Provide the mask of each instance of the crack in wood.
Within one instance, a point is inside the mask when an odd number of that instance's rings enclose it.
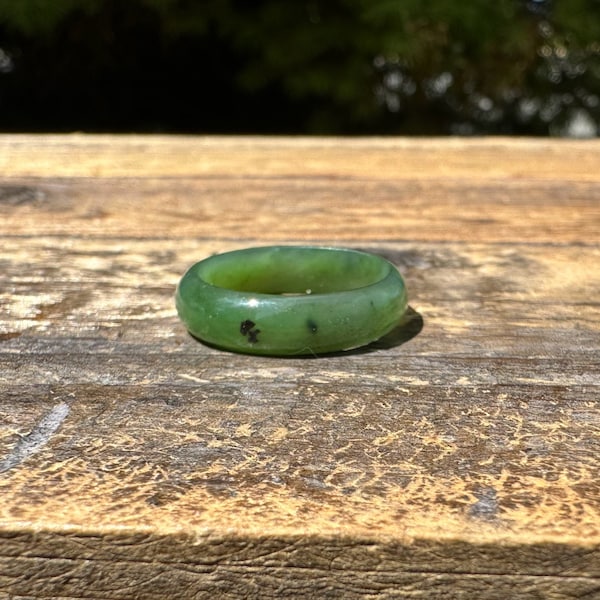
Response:
[[[38,452],[42,447],[46,445],[52,436],[58,429],[70,412],[69,404],[62,402],[52,408],[37,424],[27,435],[21,437],[13,449],[4,459],[0,461],[0,474],[16,467],[32,455]]]

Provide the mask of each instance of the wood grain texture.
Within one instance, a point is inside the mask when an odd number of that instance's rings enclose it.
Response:
[[[538,140],[374,140],[50,136],[0,136],[0,598],[281,598],[600,598],[600,143]],[[403,327],[363,350],[318,358],[265,358],[220,352],[192,340],[178,321],[173,304],[174,286],[188,265],[214,252],[274,242],[336,244],[377,252],[395,263],[408,282],[411,310]]]

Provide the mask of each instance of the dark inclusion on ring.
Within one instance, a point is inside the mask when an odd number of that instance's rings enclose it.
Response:
[[[241,322],[240,329],[241,334],[245,336],[251,329],[255,327],[255,323],[248,319],[246,320]]]
[[[318,327],[316,323],[316,322],[311,319],[308,319],[306,323],[307,327],[313,334],[316,333],[317,333]]]
[[[249,342],[253,344],[259,341],[257,336],[260,332],[260,329],[254,329],[256,324],[249,319],[243,320],[240,325],[240,332],[243,336],[247,336]]]

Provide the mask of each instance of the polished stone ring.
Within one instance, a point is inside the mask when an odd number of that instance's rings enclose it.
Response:
[[[398,325],[407,308],[407,296],[404,281],[394,266],[382,257],[359,251],[340,248],[296,246],[271,246],[238,250],[212,256],[193,265],[179,282],[176,293],[176,305],[179,316],[192,335],[209,344],[225,350],[259,355],[316,355],[360,347],[380,338]]]

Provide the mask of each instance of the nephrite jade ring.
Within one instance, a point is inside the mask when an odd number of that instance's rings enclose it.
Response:
[[[404,281],[394,266],[386,260],[373,254],[340,248],[293,246],[271,246],[232,251],[210,257],[195,264],[185,274],[177,286],[176,303],[178,314],[190,333],[201,340],[222,349],[245,353],[267,355],[313,355],[357,348],[380,338],[398,325],[407,308],[407,296]]]

